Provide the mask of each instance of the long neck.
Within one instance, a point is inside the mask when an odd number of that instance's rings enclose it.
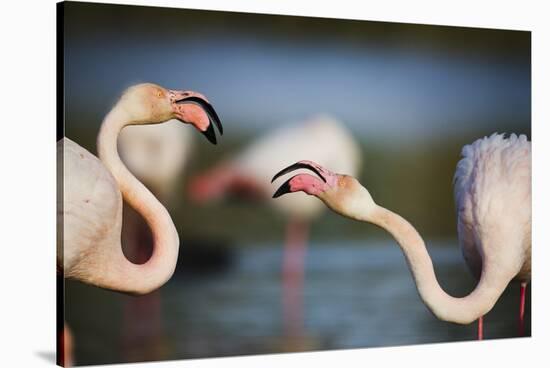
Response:
[[[479,283],[469,295],[459,298],[451,296],[442,289],[437,280],[431,259],[422,238],[411,224],[400,216],[380,206],[375,206],[366,219],[361,220],[374,223],[390,233],[398,243],[404,254],[421,298],[434,315],[442,320],[463,324],[468,324],[487,313],[494,305],[514,275],[504,275],[497,269],[484,263]]]
[[[111,279],[105,281],[111,283],[110,287],[122,291],[141,294],[149,292],[163,285],[173,274],[176,264],[179,246],[179,238],[173,222],[167,210],[143,184],[133,176],[120,159],[117,148],[117,137],[124,126],[133,124],[131,118],[119,102],[106,117],[103,122],[97,139],[98,156],[114,177],[125,200],[130,205],[145,219],[153,234],[153,250],[151,258],[145,263],[141,265],[134,264],[127,260],[119,246],[120,252],[116,258],[109,260],[113,264],[109,268]]]

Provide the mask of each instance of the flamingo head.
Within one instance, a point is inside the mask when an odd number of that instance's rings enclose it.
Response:
[[[361,219],[370,209],[374,208],[375,204],[367,189],[362,186],[356,178],[348,175],[336,174],[316,163],[311,161],[300,161],[285,168],[279,172],[273,177],[272,182],[281,176],[293,171],[300,169],[306,169],[312,171],[316,176],[305,173],[298,174],[293,176],[283,183],[273,195],[273,199],[288,193],[299,192],[303,192],[309,195],[313,195],[321,200],[332,210],[342,215],[355,219]]]
[[[190,124],[206,136],[211,143],[216,144],[216,138],[213,126],[215,124],[222,135],[223,129],[219,118],[215,111],[205,96],[197,92],[189,91],[169,90],[155,84],[149,83],[143,83],[131,87],[125,92],[121,98],[121,102],[124,102],[127,112],[131,114],[133,119],[137,123],[161,123],[175,118],[184,123]]]

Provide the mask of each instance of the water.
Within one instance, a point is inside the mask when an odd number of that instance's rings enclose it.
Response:
[[[306,255],[306,269],[303,299],[304,313],[303,327],[298,326],[299,336],[285,336],[281,304],[281,271],[282,249],[279,245],[247,246],[235,250],[234,262],[224,270],[199,274],[177,274],[159,291],[144,297],[130,297],[73,282],[67,282],[67,320],[74,333],[77,364],[89,364],[211,357],[284,352],[371,347],[472,340],[476,337],[476,324],[462,326],[438,321],[426,308],[418,296],[402,254],[393,242],[357,243],[346,242],[342,244],[320,243],[311,244]],[[434,262],[438,278],[444,289],[454,296],[466,295],[476,284],[467,271],[457,247],[431,241],[429,250]],[[517,314],[519,306],[519,286],[513,283],[501,297],[494,309],[485,317],[485,335],[487,339],[513,337],[517,334]],[[526,310],[527,332],[530,336],[530,291],[529,287]]]

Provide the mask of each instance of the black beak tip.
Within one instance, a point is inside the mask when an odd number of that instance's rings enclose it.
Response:
[[[214,130],[212,124],[209,124],[208,128],[204,131],[202,133],[212,144],[216,145],[217,143],[217,142]]]
[[[288,181],[281,185],[273,195],[272,198],[277,198],[285,194],[290,192],[290,186]]]

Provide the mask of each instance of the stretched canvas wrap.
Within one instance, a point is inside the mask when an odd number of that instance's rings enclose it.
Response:
[[[66,2],[58,4],[58,227],[57,288],[58,364],[87,365],[377,347],[531,336],[531,32],[153,7]]]

